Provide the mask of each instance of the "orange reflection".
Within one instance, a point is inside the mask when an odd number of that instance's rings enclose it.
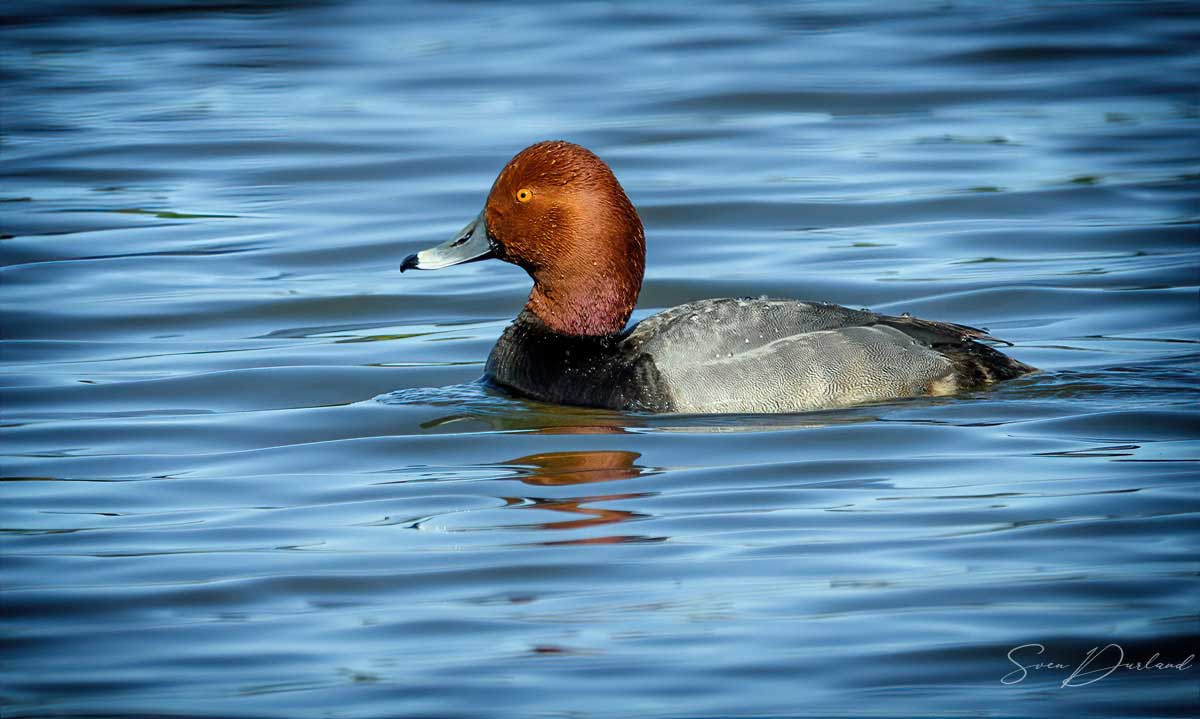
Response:
[[[631,479],[640,476],[647,469],[634,463],[641,455],[635,452],[612,450],[590,450],[586,451],[544,453],[525,456],[503,463],[517,466],[529,471],[518,478],[524,483],[537,486],[564,486]],[[648,493],[616,493],[610,494],[560,498],[530,498],[533,503],[522,505],[521,509],[538,509],[582,515],[581,518],[535,524],[538,529],[559,530],[582,529],[647,517],[648,515],[632,511],[591,506],[584,506],[602,502],[635,499],[651,495]],[[549,542],[553,544],[596,544],[647,541],[648,537],[616,535],[573,540]]]
[[[641,453],[615,450],[591,450],[586,451],[541,453],[510,460],[504,464],[532,468],[532,473],[520,477],[520,481],[530,484],[544,486],[568,485],[627,479],[641,475],[643,468],[634,464]]]

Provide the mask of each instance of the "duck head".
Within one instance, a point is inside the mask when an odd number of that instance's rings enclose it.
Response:
[[[645,260],[644,232],[639,216],[609,167],[588,149],[562,140],[534,144],[514,156],[495,179],[482,212],[449,241],[406,257],[400,269],[432,270],[494,257],[524,268],[534,283],[526,308],[553,330],[569,335],[604,336],[619,333],[627,322],[639,295]]]

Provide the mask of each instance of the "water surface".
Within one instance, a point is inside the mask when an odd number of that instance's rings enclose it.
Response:
[[[683,3],[658,6],[316,2],[14,2],[3,8],[0,145],[2,491],[0,709],[5,717],[780,716],[1184,716],[1196,711],[1198,669],[1122,670],[1086,686],[1061,687],[1070,671],[1045,668],[1007,685],[1013,647],[1042,644],[1017,656],[1078,666],[1090,648],[1118,644],[1128,661],[1181,661],[1200,644],[1196,559],[1200,132],[1200,16],[1192,3]],[[649,273],[635,317],[705,296],[768,295],[822,300],[987,327],[1042,372],[984,392],[792,416],[653,417],[550,406],[501,396],[475,383],[492,342],[525,300],[530,281],[514,266],[483,262],[434,273],[398,273],[404,255],[445,239],[477,213],[497,170],[524,145],[550,137],[584,143],[610,163],[645,220]]]

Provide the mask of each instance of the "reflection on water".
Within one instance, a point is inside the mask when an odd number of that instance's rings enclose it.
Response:
[[[522,482],[537,486],[554,486],[583,484],[628,479],[639,476],[649,469],[634,464],[641,454],[625,451],[585,451],[581,452],[555,452],[525,456],[503,463],[526,469],[519,477]]]
[[[634,464],[640,455],[632,451],[583,451],[579,452],[555,452],[525,456],[505,463],[526,469],[519,477],[520,481],[534,486],[551,487],[616,481],[637,477],[651,470]],[[539,523],[537,529],[556,530],[592,529],[649,516],[638,512],[602,507],[604,503],[638,499],[652,495],[645,492],[548,498],[524,497],[522,507],[579,515],[579,518]],[[600,536],[542,542],[552,544],[598,544],[640,541],[665,540],[665,537],[651,538],[642,536],[605,534]]]
[[[1077,665],[1092,647],[1119,645],[1127,661],[1180,661],[1198,646],[1195,543],[1198,447],[1197,194],[1200,187],[1200,17],[1190,3],[713,3],[571,6],[344,2],[63,2],[0,6],[3,115],[0,125],[0,494],[0,711],[5,717],[782,716],[1182,716],[1194,710],[1196,670],[1120,670],[1087,687],[1061,688],[1065,672],[1043,668],[1005,685],[1013,647],[1040,644],[1046,661]],[[492,343],[529,293],[525,274],[497,262],[400,277],[400,259],[460,228],[508,157],[531,142],[559,136],[588,146],[610,162],[645,220],[649,269],[635,318],[700,297],[769,295],[824,300],[987,327],[1040,372],[983,392],[792,416],[644,416],[548,405],[505,396],[477,382]]]

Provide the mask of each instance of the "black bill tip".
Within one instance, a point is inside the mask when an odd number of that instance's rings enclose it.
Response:
[[[411,269],[419,269],[419,262],[417,254],[415,253],[406,257],[401,264],[400,270],[402,273],[406,270]]]

